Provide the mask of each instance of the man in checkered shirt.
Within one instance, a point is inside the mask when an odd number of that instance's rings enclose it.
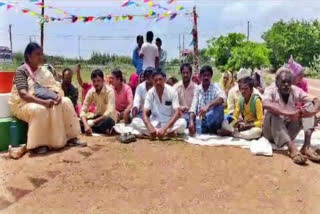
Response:
[[[190,119],[189,132],[192,137],[195,133],[195,119],[198,115],[202,120],[202,133],[207,133],[216,134],[218,129],[220,129],[224,118],[224,108],[223,104],[226,100],[226,96],[224,92],[220,87],[219,84],[213,83],[211,79],[213,75],[213,71],[211,66],[203,66],[200,71],[201,85],[196,90],[193,98],[192,105],[190,111]]]

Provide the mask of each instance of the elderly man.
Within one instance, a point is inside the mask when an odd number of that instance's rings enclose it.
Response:
[[[189,125],[189,113],[192,103],[192,102],[197,85],[191,80],[192,76],[192,68],[190,64],[186,63],[181,65],[180,70],[181,75],[183,79],[176,84],[175,83],[174,87],[178,94],[180,109],[180,110],[184,116],[187,122],[187,125]]]
[[[221,127],[222,123],[224,119],[224,108],[223,104],[226,98],[225,94],[218,84],[212,82],[211,79],[213,75],[213,71],[211,66],[203,66],[200,71],[200,76],[202,83],[196,90],[195,94],[193,98],[192,105],[190,111],[190,121],[189,130],[190,136],[194,135],[196,131],[195,126],[195,119],[197,115],[202,119],[201,126],[202,133],[212,133],[216,134]]]
[[[157,137],[160,139],[164,138],[165,136],[169,137],[173,137],[177,134],[183,134],[186,127],[186,123],[184,119],[180,117],[179,107],[178,96],[175,90],[170,86],[165,84],[165,77],[163,73],[157,70],[156,69],[152,75],[153,83],[154,87],[149,90],[146,97],[144,106],[143,115],[143,120],[137,118],[132,122],[132,126],[139,131],[142,135],[149,135],[153,138]]]
[[[303,146],[299,152],[293,141],[299,133],[301,129],[309,130],[314,128],[314,121],[303,119],[314,116],[319,110],[319,103],[318,99],[312,99],[302,90],[292,84],[293,77],[291,71],[285,68],[281,68],[277,71],[276,78],[276,82],[267,88],[266,89],[263,98],[263,108],[268,111],[265,116],[263,127],[263,135],[272,142],[273,142],[279,147],[286,145],[288,146],[289,155],[296,164],[303,164],[307,161],[306,156],[310,161],[320,162],[320,156],[310,147],[311,141],[311,134],[305,135],[305,140]]]

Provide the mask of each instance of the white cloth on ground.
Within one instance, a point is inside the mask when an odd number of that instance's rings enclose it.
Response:
[[[132,121],[131,126],[141,134],[145,135],[149,135],[149,132],[145,124],[141,118],[134,118]],[[166,132],[170,133],[175,132],[178,134],[184,134],[184,132],[186,128],[187,125],[185,119],[181,118],[175,122],[175,124]],[[168,123],[162,123],[158,121],[152,120],[151,119],[151,124],[156,128],[154,129],[158,130],[165,126]]]

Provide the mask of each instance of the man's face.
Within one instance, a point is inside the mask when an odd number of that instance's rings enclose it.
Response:
[[[249,84],[245,83],[239,83],[239,89],[242,95],[245,99],[250,99],[251,95],[253,90],[249,87]]]
[[[120,79],[117,79],[116,76],[112,75],[110,77],[110,84],[114,86],[115,87],[121,84],[121,83]]]
[[[63,82],[65,85],[71,85],[72,81],[73,73],[72,71],[66,71],[64,75]]]
[[[184,67],[181,73],[183,82],[186,83],[190,82],[192,75],[192,73],[188,67]]]
[[[211,81],[212,76],[210,72],[208,71],[206,71],[200,75],[201,79],[203,85],[209,85]]]
[[[137,41],[139,42],[137,43],[140,48],[142,46],[144,41],[143,42],[143,38],[141,38]]]
[[[290,92],[291,87],[292,83],[292,80],[290,75],[285,73],[284,71],[280,76],[277,82],[277,85],[279,90],[281,94],[288,95]]]
[[[156,45],[160,50],[161,46],[161,42],[160,41],[156,41]]]
[[[164,88],[165,82],[165,78],[161,75],[159,75],[161,74],[157,75],[152,78],[153,80],[153,86],[157,89],[155,90],[160,90]]]
[[[151,73],[150,75],[146,75],[145,80],[148,84],[153,84],[153,81]]]
[[[101,91],[102,88],[104,84],[104,79],[98,76],[98,77],[92,79],[92,83],[94,87],[96,90],[97,91]]]

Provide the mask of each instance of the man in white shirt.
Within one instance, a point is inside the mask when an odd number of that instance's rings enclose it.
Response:
[[[148,31],[146,37],[146,42],[142,45],[139,57],[143,59],[143,71],[149,67],[156,68],[160,67],[159,66],[159,54],[158,47],[154,44],[152,44],[153,39],[153,35],[154,36],[152,31]]]
[[[153,86],[152,78],[153,68],[147,68],[143,73],[145,81],[139,84],[136,90],[136,91],[133,104],[132,113],[132,118],[136,118],[137,117],[142,118],[143,109],[147,93]]]
[[[177,134],[183,134],[186,127],[186,121],[182,118],[180,118],[179,103],[177,92],[170,86],[165,84],[165,76],[162,72],[158,71],[154,71],[152,75],[153,83],[154,87],[149,90],[146,97],[144,106],[143,115],[143,119],[137,118],[135,120],[132,124],[133,127],[138,130],[141,134],[148,135],[154,138],[157,137],[160,139],[164,138],[166,136],[174,136]]]

